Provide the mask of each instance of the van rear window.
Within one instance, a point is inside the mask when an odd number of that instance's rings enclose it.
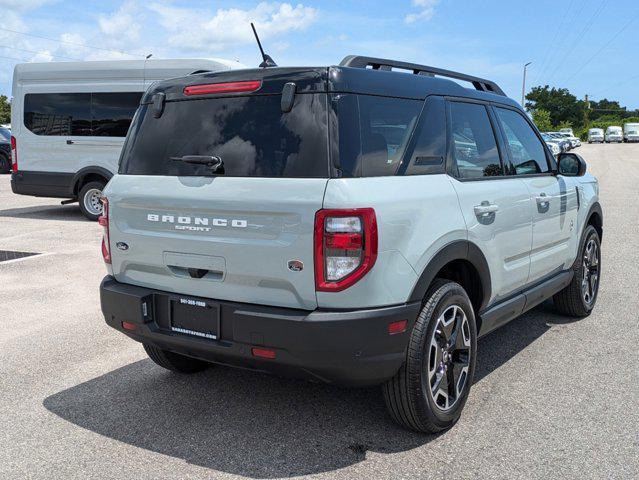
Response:
[[[329,164],[327,150],[328,132],[325,94],[297,94],[293,109],[287,113],[281,112],[281,95],[264,95],[197,99],[166,102],[161,118],[155,118],[149,105],[143,105],[134,120],[121,156],[120,173],[132,175],[196,176],[215,176],[209,166],[186,163],[180,159],[189,156],[215,156],[223,161],[224,176],[251,177],[329,177]]]

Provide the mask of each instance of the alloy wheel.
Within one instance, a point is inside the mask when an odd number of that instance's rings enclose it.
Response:
[[[584,250],[582,268],[582,282],[581,287],[583,300],[587,305],[591,305],[595,298],[598,289],[599,271],[599,249],[595,240],[592,237],[587,243]]]
[[[463,309],[457,305],[451,305],[437,318],[429,346],[427,370],[428,382],[427,386],[428,393],[436,407],[443,411],[447,411],[454,407],[461,397],[467,382],[471,355],[471,340],[468,319]]]

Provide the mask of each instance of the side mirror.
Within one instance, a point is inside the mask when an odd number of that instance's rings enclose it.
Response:
[[[585,160],[579,155],[575,153],[564,152],[564,153],[559,154],[557,161],[558,174],[565,176],[569,176],[576,177],[585,175],[587,168]]]

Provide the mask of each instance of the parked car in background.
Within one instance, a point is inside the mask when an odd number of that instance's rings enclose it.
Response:
[[[564,136],[563,135],[556,132],[546,132],[545,134],[547,135],[558,142],[563,153],[564,152],[569,151],[572,147],[572,146],[569,140]]]
[[[588,130],[588,143],[604,143],[604,130],[600,128],[592,128]]]
[[[563,128],[559,130],[559,133],[566,134],[571,137],[575,137],[574,133],[572,128]]]
[[[541,133],[542,138],[552,151],[553,155],[557,155],[563,152],[566,148],[565,141],[558,139],[553,137],[547,133]]]
[[[581,140],[577,137],[564,132],[557,132],[558,134],[563,136],[564,137],[570,142],[571,146],[571,148],[576,148],[580,146],[581,146]]]
[[[605,142],[608,143],[616,142],[621,143],[624,139],[622,128],[618,126],[610,126],[606,128],[605,138]]]
[[[203,71],[219,71],[242,67],[236,62],[221,60],[195,59],[30,63],[16,65],[13,78],[12,129],[15,144],[11,188],[15,194],[63,198],[79,202],[81,210],[88,219],[97,220],[102,211],[100,200],[102,189],[117,170],[117,164],[127,131],[144,91],[155,81]]]
[[[546,142],[547,145],[550,150],[555,157],[559,155],[561,152],[561,150],[558,144],[550,142]]]
[[[0,129],[0,174],[9,173],[11,170],[11,131],[3,126]]]
[[[626,123],[623,127],[623,142],[639,142],[639,123]]]

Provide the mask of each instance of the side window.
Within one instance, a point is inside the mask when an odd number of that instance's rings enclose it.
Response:
[[[26,94],[24,101],[24,123],[27,129],[37,135],[58,136],[86,136],[91,135],[91,120],[90,93],[55,93],[53,94]]]
[[[408,165],[405,175],[414,175],[444,172],[444,160],[446,152],[446,125],[445,102],[443,98],[439,97],[429,97],[426,102],[414,137],[417,137],[413,143],[412,151],[407,151]]]
[[[345,178],[354,177],[386,176],[395,175],[409,143],[424,104],[422,100],[403,99],[353,94],[332,94],[331,99],[332,107],[329,119],[334,133],[330,137],[335,144],[336,156],[332,156],[333,165],[339,170],[338,175]]]
[[[512,110],[499,108],[495,108],[497,116],[505,134],[511,159],[511,164],[507,170],[511,175],[520,175],[544,173],[549,171],[549,168],[545,150],[541,142],[530,125],[522,115]]]
[[[125,92],[121,93],[93,93],[91,100],[92,126],[92,136],[120,137],[125,137],[141,98],[143,92],[138,92],[132,93]]]
[[[460,178],[480,178],[494,176],[499,176],[503,174],[500,158],[494,134],[486,108],[482,105],[469,103],[450,102],[451,123],[451,132],[453,151],[453,156],[457,166]]]
[[[94,136],[125,137],[134,114],[139,104],[142,92],[134,92],[108,93],[64,93],[30,94],[25,95],[24,104],[24,123],[27,128],[36,135],[51,136]]]
[[[361,152],[361,176],[381,176],[394,175],[405,150],[424,102],[417,100],[395,99],[360,95],[359,100]]]

